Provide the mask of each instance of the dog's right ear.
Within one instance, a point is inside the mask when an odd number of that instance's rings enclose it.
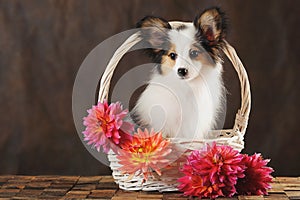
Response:
[[[159,17],[147,16],[138,22],[136,27],[142,29],[141,31],[144,42],[145,41],[149,43],[151,48],[156,52],[165,48],[168,43],[168,30],[172,29],[171,28],[171,25],[164,19]]]

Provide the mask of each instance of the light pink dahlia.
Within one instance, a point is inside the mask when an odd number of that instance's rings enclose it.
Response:
[[[269,162],[270,160],[262,158],[261,154],[255,154],[251,156],[245,155],[242,161],[246,168],[244,174],[245,172],[245,177],[238,180],[236,187],[238,194],[251,195],[264,195],[268,194],[267,190],[271,188],[270,183],[272,182],[272,178],[271,174],[274,170],[271,168],[266,166]]]
[[[237,183],[237,179],[245,177],[243,173],[245,168],[241,161],[243,157],[240,153],[229,146],[220,146],[213,144],[212,146],[208,145],[206,150],[192,152],[182,170],[186,177],[183,177],[178,180],[181,184],[179,185],[179,189],[184,192],[185,195],[194,196],[215,198],[219,196],[225,196],[229,197],[233,196],[236,192],[235,185]],[[202,184],[195,181],[196,180],[201,180]]]
[[[130,138],[130,133],[133,129],[133,125],[128,122],[123,121],[128,112],[127,110],[123,110],[122,105],[118,102],[108,105],[107,101],[102,102],[104,103],[99,103],[88,110],[88,116],[83,118],[84,122],[83,123],[86,127],[85,131],[83,131],[84,139],[89,145],[93,145],[99,152],[102,146],[104,152],[107,153],[110,149],[114,150],[117,146],[121,146],[124,141]]]

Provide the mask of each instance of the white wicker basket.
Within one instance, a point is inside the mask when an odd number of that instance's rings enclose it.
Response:
[[[178,138],[171,139],[172,143],[175,144],[186,146],[191,149],[194,149],[207,143],[215,142],[218,144],[222,144],[229,145],[240,151],[244,148],[244,136],[247,126],[251,103],[251,98],[250,87],[247,73],[234,48],[225,41],[225,46],[222,50],[229,59],[237,72],[240,81],[241,89],[241,107],[237,112],[234,125],[232,129],[211,131],[211,138],[209,139],[194,141],[189,141]],[[129,174],[124,174],[117,169],[122,166],[118,162],[117,156],[113,151],[109,151],[108,157],[115,181],[121,189],[130,190],[157,191],[163,192],[166,191],[177,191],[177,187],[178,171],[173,173],[169,172],[172,175],[158,177],[156,176],[151,177],[145,182],[143,182],[143,175],[139,175],[132,177],[129,181]],[[140,33],[138,32],[129,37],[115,52],[107,66],[101,80],[99,91],[99,97],[98,101],[101,102],[108,98],[110,84],[115,68],[116,70],[117,65],[125,53],[131,49],[136,44],[141,41]]]

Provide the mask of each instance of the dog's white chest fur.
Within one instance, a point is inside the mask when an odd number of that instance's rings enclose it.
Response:
[[[221,76],[221,65],[217,65],[216,67],[203,72],[200,76],[188,82],[184,80],[179,79],[173,73],[169,73],[166,77],[158,74],[154,74],[147,87],[140,97],[134,110],[140,121],[140,123],[145,125],[149,128],[154,128],[155,131],[162,131],[165,137],[176,137],[190,139],[201,139],[206,137],[206,133],[215,126],[217,115],[221,105],[223,93],[223,86]]]

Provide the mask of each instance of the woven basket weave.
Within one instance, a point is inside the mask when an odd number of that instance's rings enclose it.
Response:
[[[226,41],[224,46],[223,51],[234,67],[238,75],[241,87],[241,106],[236,115],[234,125],[232,129],[210,131],[210,139],[196,140],[190,141],[180,138],[171,138],[172,145],[173,144],[184,146],[190,149],[197,149],[205,144],[214,142],[220,144],[228,145],[240,151],[244,148],[244,136],[247,126],[251,103],[251,98],[250,87],[247,73],[234,48]],[[112,174],[116,182],[121,189],[130,190],[157,191],[165,192],[166,191],[177,191],[177,187],[178,171],[168,173],[168,175],[159,177],[157,176],[150,177],[146,182],[143,182],[143,175],[136,175],[129,179],[129,174],[124,174],[117,169],[122,166],[118,162],[117,156],[112,150],[108,154],[108,158],[110,162],[110,166],[113,172]],[[116,70],[117,65],[123,56],[128,51],[135,45],[141,41],[140,32],[137,32],[129,37],[115,52],[107,66],[105,71],[101,79],[99,91],[99,97],[98,101],[101,102],[108,98],[110,84],[115,68]]]

